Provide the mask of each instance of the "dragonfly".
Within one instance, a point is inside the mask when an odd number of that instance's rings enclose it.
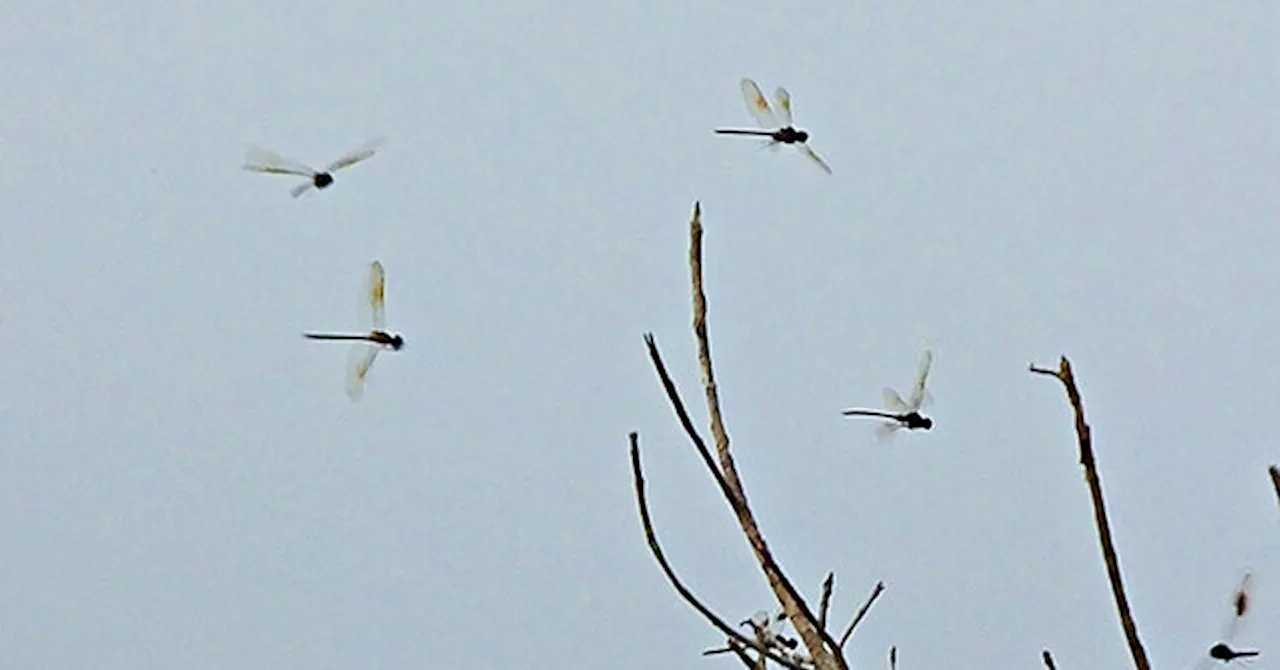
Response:
[[[926,348],[923,353],[912,389],[906,401],[896,390],[886,387],[883,391],[886,410],[879,410],[855,408],[844,410],[844,416],[866,416],[875,417],[885,420],[877,430],[878,435],[882,440],[890,438],[898,430],[903,428],[930,430],[933,424],[932,419],[921,414],[919,410],[931,400],[925,386],[932,360],[932,352]]]
[[[307,165],[261,148],[250,146],[246,152],[246,161],[242,169],[254,172],[300,176],[307,180],[294,187],[290,192],[295,199],[312,188],[323,189],[331,185],[334,180],[332,173],[356,164],[373,156],[383,143],[380,138],[368,142],[357,149],[333,161],[322,170],[317,170]]]
[[[756,83],[749,78],[743,78],[740,83],[741,89],[749,112],[759,123],[761,129],[743,129],[731,128],[714,130],[718,134],[755,136],[768,138],[764,146],[775,148],[780,144],[792,144],[828,174],[832,173],[831,168],[808,146],[809,132],[793,127],[791,97],[785,88],[779,86],[775,92],[776,114]]]
[[[387,349],[398,351],[405,345],[401,335],[386,332],[384,303],[385,271],[383,265],[376,260],[371,263],[362,302],[367,304],[361,306],[363,325],[369,328],[368,332],[360,334],[306,332],[304,336],[309,339],[351,341],[355,342],[349,353],[346,392],[352,401],[359,401],[363,395],[365,380],[380,350]]]
[[[1232,594],[1230,615],[1224,627],[1221,640],[1210,648],[1207,656],[1196,667],[1200,669],[1207,668],[1218,662],[1224,665],[1239,659],[1245,659],[1260,656],[1260,650],[1245,650],[1233,648],[1231,644],[1249,610],[1252,597],[1252,573],[1246,572],[1242,578],[1240,584]]]

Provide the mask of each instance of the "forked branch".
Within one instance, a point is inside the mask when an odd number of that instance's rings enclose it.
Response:
[[[630,446],[630,453],[636,498],[647,543],[655,559],[671,584],[681,597],[713,625],[731,640],[730,648],[739,651],[744,647],[755,649],[770,659],[792,670],[807,670],[797,664],[774,653],[770,650],[738,632],[699,600],[680,580],[667,560],[656,536],[649,511],[639,451],[639,438],[637,433],[633,432],[629,434]],[[735,648],[733,641],[740,645]]]
[[[712,363],[706,320],[706,300],[702,282],[702,229],[699,206],[696,202],[690,226],[690,261],[693,323],[712,438],[717,452],[714,456],[698,432],[663,362],[655,340],[651,334],[644,336],[649,355],[658,374],[669,401],[687,435],[733,511],[745,536],[783,611],[803,643],[814,666],[820,670],[849,670],[842,651],[777,564],[751,512],[743,486],[736,470],[720,408]]]
[[[1032,373],[1055,377],[1063,384],[1070,404],[1073,409],[1081,463],[1084,469],[1092,500],[1099,539],[1113,595],[1124,632],[1135,666],[1139,670],[1150,670],[1150,665],[1133,619],[1123,585],[1121,572],[1107,517],[1100,479],[1097,470],[1091,442],[1091,430],[1085,419],[1083,402],[1074,378],[1068,358],[1062,356],[1057,370],[1039,368],[1033,364],[1028,367]]]

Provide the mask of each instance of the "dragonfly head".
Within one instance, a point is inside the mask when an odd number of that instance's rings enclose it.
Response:
[[[313,178],[313,184],[318,189],[322,189],[333,183],[333,179],[332,175],[326,172],[322,172],[314,175]]]
[[[809,135],[806,131],[802,130],[796,130],[794,134],[795,134],[795,141],[799,143],[806,143],[809,137]]]
[[[398,334],[393,334],[389,340],[389,344],[393,350],[399,351],[404,345],[404,340],[402,336]]]

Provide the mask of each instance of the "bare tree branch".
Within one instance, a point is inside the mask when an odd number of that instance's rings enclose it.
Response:
[[[700,601],[679,579],[667,560],[654,531],[648,506],[640,458],[638,433],[633,432],[629,434],[630,452],[636,497],[643,528],[649,548],[668,580],[683,599],[687,602],[714,626],[730,639],[746,647],[754,649],[776,662],[792,670],[807,670],[799,665],[774,653],[766,647],[744,636],[730,626]]]
[[[794,586],[776,563],[750,510],[744,488],[738,475],[730,449],[730,442],[723,423],[712,364],[706,320],[706,301],[702,280],[702,240],[703,230],[700,219],[700,203],[696,203],[690,226],[690,262],[693,321],[711,431],[730,503],[768,581],[793,627],[804,643],[817,668],[849,669],[839,647],[818,621]]]
[[[822,629],[826,629],[827,625],[827,618],[834,585],[834,572],[829,572],[822,585],[819,608],[818,620],[818,624]]]
[[[1083,402],[1074,378],[1068,359],[1064,356],[1060,358],[1058,370],[1039,368],[1033,364],[1028,367],[1032,373],[1053,376],[1063,384],[1075,417],[1075,425],[1080,453],[1080,462],[1084,469],[1092,500],[1095,519],[1104,560],[1121,623],[1135,666],[1139,670],[1149,670],[1150,666],[1133,619],[1123,585],[1121,572],[1107,517],[1100,479],[1097,470],[1091,442],[1091,430],[1085,419]]]
[[[1279,502],[1280,500],[1280,467],[1273,465],[1269,469],[1269,473]]]
[[[868,598],[859,609],[850,622],[841,637],[839,643],[839,647],[843,649],[858,624],[865,616],[873,604],[885,589],[884,583],[881,581],[876,584]]]

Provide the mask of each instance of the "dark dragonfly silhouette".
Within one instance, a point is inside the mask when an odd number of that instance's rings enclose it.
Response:
[[[790,144],[794,145],[828,174],[832,173],[831,169],[808,145],[809,133],[793,127],[791,100],[790,94],[783,87],[778,87],[775,92],[776,116],[769,103],[755,82],[748,78],[743,78],[740,84],[749,113],[760,123],[761,129],[715,129],[716,134],[756,136],[768,138],[764,146],[776,149],[779,144]]]
[[[386,331],[384,302],[385,272],[381,263],[376,260],[371,263],[361,309],[362,319],[368,331],[364,333],[320,333],[308,332],[303,335],[309,339],[354,341],[355,344],[349,352],[346,391],[352,401],[357,401],[362,397],[366,377],[380,349],[400,350],[405,344],[400,334],[393,334]]]
[[[1260,650],[1246,650],[1234,648],[1232,642],[1250,610],[1252,595],[1252,573],[1246,572],[1231,597],[1231,611],[1223,630],[1221,639],[1209,649],[1208,655],[1196,666],[1197,670],[1204,670],[1216,664],[1228,664],[1239,659],[1248,659],[1260,655]]]
[[[323,189],[331,185],[334,180],[332,173],[367,159],[373,155],[384,142],[380,139],[375,139],[327,165],[324,170],[317,170],[307,165],[257,147],[249,147],[246,152],[246,163],[242,166],[245,170],[262,173],[291,175],[304,177],[308,180],[291,189],[291,195],[296,198],[312,188]]]
[[[925,348],[914,383],[909,396],[905,401],[898,392],[891,388],[885,388],[883,392],[886,409],[880,410],[856,408],[844,410],[844,416],[866,416],[879,418],[885,420],[877,430],[878,436],[881,440],[890,439],[901,428],[929,430],[933,424],[933,420],[918,411],[932,399],[925,387],[932,360],[932,352]]]

